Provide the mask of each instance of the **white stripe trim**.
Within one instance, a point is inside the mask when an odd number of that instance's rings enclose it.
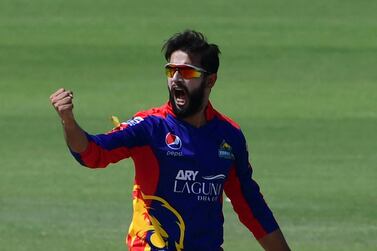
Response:
[[[218,175],[212,176],[208,176],[202,177],[203,179],[208,180],[224,179],[225,179],[226,176],[224,174],[220,174]]]

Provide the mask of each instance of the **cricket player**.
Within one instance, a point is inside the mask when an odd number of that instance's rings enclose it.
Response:
[[[257,184],[252,177],[253,170],[248,160],[248,152],[245,138],[238,124],[216,110],[209,100],[210,93],[216,82],[220,51],[217,45],[208,43],[203,34],[192,30],[187,30],[172,36],[164,45],[163,49],[167,62],[165,66],[169,100],[161,106],[138,112],[126,122],[118,123],[112,131],[105,134],[93,135],[83,130],[76,121],[73,112],[73,92],[62,88],[51,95],[50,99],[62,122],[66,141],[73,156],[81,164],[90,168],[102,168],[126,158],[132,158],[135,166],[135,174],[133,190],[133,217],[126,239],[126,243],[130,251],[152,250],[179,251],[222,251],[224,219],[222,209],[224,192],[231,202],[242,223],[249,229],[265,250],[272,251],[285,251],[290,250],[280,229]]]

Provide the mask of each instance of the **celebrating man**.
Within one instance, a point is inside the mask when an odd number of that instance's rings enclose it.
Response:
[[[92,135],[80,128],[73,115],[73,93],[62,88],[51,95],[50,99],[62,121],[66,140],[72,154],[82,165],[92,168],[103,167],[129,157],[133,159],[135,166],[135,176],[133,192],[133,217],[126,240],[130,250],[190,250],[201,251],[222,250],[223,236],[223,218],[222,207],[224,191],[230,200],[241,221],[254,235],[265,250],[282,251],[290,250],[281,231],[252,176],[252,168],[248,161],[248,153],[244,136],[237,124],[214,109],[209,100],[210,93],[216,82],[219,65],[219,50],[216,44],[209,44],[201,33],[189,29],[171,37],[163,46],[167,63],[165,67],[169,97],[169,101],[163,106],[136,113],[134,117],[126,122],[120,124],[108,134]]]

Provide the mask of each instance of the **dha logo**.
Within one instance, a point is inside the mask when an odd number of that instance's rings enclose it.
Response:
[[[177,136],[169,132],[170,133],[167,133],[165,140],[166,145],[171,149],[174,150],[180,150],[182,146],[182,142],[180,138]]]

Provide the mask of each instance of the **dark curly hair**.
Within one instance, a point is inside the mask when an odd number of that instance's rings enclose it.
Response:
[[[178,50],[183,51],[190,55],[199,56],[200,58],[201,67],[210,73],[217,73],[219,66],[219,55],[221,52],[216,44],[208,44],[208,43],[205,37],[202,33],[192,30],[186,30],[181,33],[176,33],[163,44],[162,50],[164,53],[166,60],[169,61],[172,53]]]

